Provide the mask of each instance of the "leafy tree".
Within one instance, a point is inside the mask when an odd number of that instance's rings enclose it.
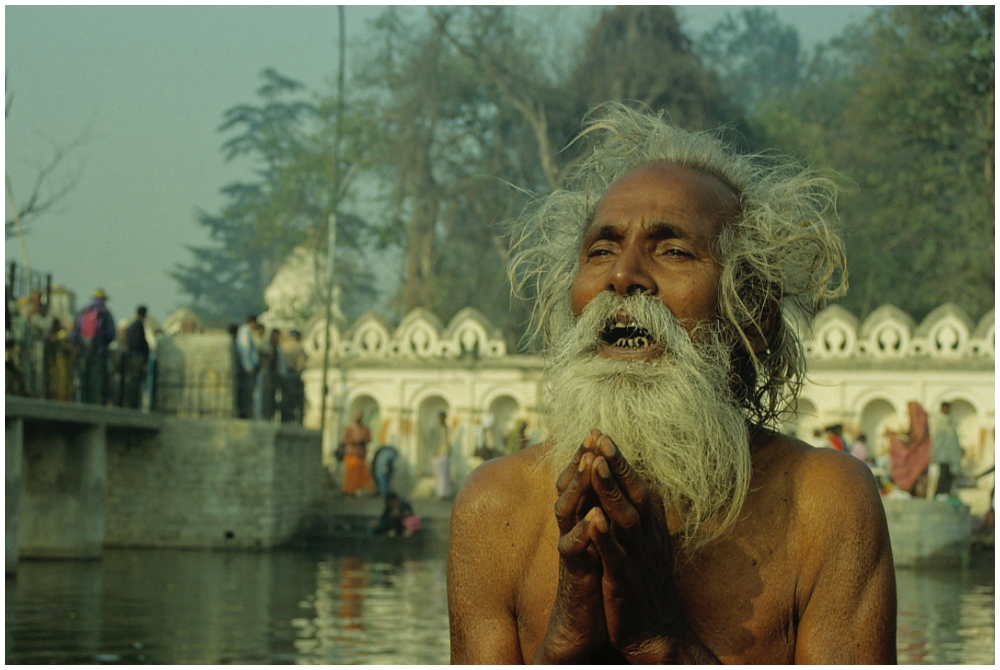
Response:
[[[334,191],[333,141],[335,109],[330,100],[309,101],[301,98],[303,85],[268,68],[261,73],[260,104],[240,104],[226,111],[219,131],[231,134],[222,146],[226,160],[249,159],[253,164],[255,179],[233,183],[221,189],[227,200],[220,213],[199,212],[198,222],[207,228],[214,245],[205,247],[189,247],[195,262],[180,266],[171,274],[211,322],[239,321],[247,314],[264,310],[263,292],[292,249],[304,243],[319,251],[318,260],[325,249],[328,219],[345,197],[353,170],[340,169],[339,189]],[[347,311],[356,313],[374,298],[373,277],[359,264],[368,224],[355,215],[338,217],[338,248],[337,265]],[[357,156],[370,130],[360,116],[353,116],[346,122],[355,140],[348,155]]]
[[[862,310],[873,307],[886,298],[921,316],[943,301],[953,301],[976,315],[987,311],[994,302],[995,263],[992,245],[995,236],[993,186],[994,26],[993,7],[922,7],[897,7],[877,13],[872,23],[870,49],[858,73],[858,90],[845,107],[844,126],[856,141],[844,147],[845,163],[854,166],[860,192],[845,203],[845,212],[853,226],[850,242],[860,270],[853,302]],[[900,277],[913,277],[913,281],[899,282]]]
[[[505,330],[509,341],[518,341],[526,321],[527,306],[510,302],[503,253],[495,224],[517,215],[527,201],[527,193],[544,194],[559,186],[584,146],[565,147],[579,132],[582,117],[595,105],[611,99],[627,99],[656,108],[666,107],[677,121],[696,127],[715,127],[734,115],[713,74],[704,67],[670,8],[618,8],[601,13],[580,37],[581,49],[556,55],[562,65],[552,66],[552,53],[542,48],[541,29],[510,7],[430,8],[427,22],[404,22],[398,10],[389,10],[378,23],[381,48],[366,74],[384,132],[379,169],[390,195],[392,230],[406,257],[399,306],[403,312],[419,305],[433,309],[444,321],[465,305],[474,305]]]
[[[611,100],[635,101],[653,110],[667,109],[674,122],[690,130],[709,129],[738,120],[741,115],[722,92],[718,78],[703,62],[701,56],[694,50],[692,41],[683,31],[673,7],[654,6],[620,6],[605,11],[589,34],[579,62],[571,79],[566,82],[564,92],[573,96],[575,107],[570,113],[578,118],[592,106]]]
[[[486,12],[495,12],[494,18],[504,19],[505,10],[492,8],[432,9],[427,21],[406,23],[398,10],[389,9],[376,25],[382,44],[364,76],[383,133],[373,164],[385,193],[386,220],[391,222],[382,241],[387,246],[399,246],[404,252],[400,296],[395,304],[402,313],[417,307],[430,308],[446,321],[461,308],[474,305],[512,337],[517,330],[517,311],[512,317],[500,243],[494,224],[516,213],[524,197],[501,181],[519,171],[520,149],[527,143],[522,126],[496,100],[501,93],[458,51],[450,31],[503,38],[504,20],[483,20]]]
[[[840,202],[852,287],[842,304],[861,316],[889,301],[919,318],[944,301],[955,302],[973,315],[985,313],[994,303],[994,41],[994,11],[992,7],[887,7],[877,9],[863,25],[852,27],[810,56],[798,53],[793,31],[779,24],[774,15],[755,8],[721,22],[698,44],[708,60],[720,71],[724,85],[749,108],[749,136],[755,149],[774,147],[843,174],[846,190]]]
[[[973,314],[984,314],[994,303],[994,188],[993,184],[994,22],[993,7],[893,7],[877,10],[863,29],[834,45],[842,62],[849,64],[836,78],[812,83],[787,103],[774,102],[762,119],[772,135],[790,143],[795,134],[806,155],[842,172],[856,184],[841,201],[851,275],[851,290],[843,304],[862,316],[884,302],[891,302],[919,318],[944,301],[954,302]]]
[[[752,111],[758,102],[785,96],[797,88],[803,76],[806,65],[797,31],[793,27],[780,23],[776,11],[753,7],[744,9],[735,15],[729,14],[701,37],[697,43],[697,50],[713,70],[718,73],[723,87],[728,96],[748,111]]]

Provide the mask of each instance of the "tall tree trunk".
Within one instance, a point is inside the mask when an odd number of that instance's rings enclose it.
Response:
[[[411,182],[415,206],[410,225],[410,238],[407,245],[407,272],[403,298],[403,308],[405,313],[417,307],[432,308],[434,298],[435,231],[439,210],[439,188],[434,179],[431,169],[429,151],[432,142],[433,126],[424,139],[424,147],[420,153],[417,168]]]

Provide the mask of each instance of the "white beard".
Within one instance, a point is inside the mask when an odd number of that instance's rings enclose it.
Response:
[[[730,348],[723,343],[718,327],[703,326],[693,335],[700,341],[696,345],[679,321],[659,301],[642,294],[624,298],[608,290],[594,298],[574,325],[560,335],[548,374],[550,404],[545,413],[554,446],[550,451],[550,464],[560,472],[573,456],[590,429],[597,428],[610,437],[632,466],[662,499],[674,532],[678,530],[696,548],[727,530],[737,518],[749,487],[751,465],[747,422],[730,389]],[[664,347],[664,355],[651,361],[621,362],[596,355],[606,323],[623,311],[652,335],[653,342]]]

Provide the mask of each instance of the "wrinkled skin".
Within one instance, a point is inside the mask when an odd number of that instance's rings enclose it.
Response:
[[[673,558],[670,535],[662,503],[629,464],[609,438],[596,429],[589,432],[578,452],[556,481],[559,498],[554,508],[560,532],[559,548],[560,562],[558,590],[544,644],[535,660],[540,663],[587,662],[599,657],[635,663],[652,663],[668,649],[668,640],[690,637],[683,624],[678,598],[672,584]]]

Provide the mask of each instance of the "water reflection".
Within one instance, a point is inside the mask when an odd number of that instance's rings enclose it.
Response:
[[[448,663],[449,645],[445,583],[445,559],[442,555],[422,558],[406,557],[396,562],[387,562],[384,555],[366,560],[356,556],[326,556],[318,562],[315,593],[303,599],[300,608],[313,616],[301,616],[291,622],[299,634],[294,646],[298,654],[295,662],[400,664],[405,663]]]
[[[951,664],[964,663],[992,665],[995,661],[995,569],[991,566],[979,566],[966,570],[897,570],[898,609],[897,626],[897,646],[900,664]]]
[[[16,580],[6,580],[6,663],[86,663],[103,662],[180,664],[257,663],[448,663],[449,655],[444,552],[435,549],[416,552],[401,547],[383,546],[345,556],[339,553],[273,552],[256,554],[207,552],[108,550],[100,562],[22,562]]]
[[[438,546],[423,548],[389,542],[372,547],[350,547],[318,553],[291,551],[248,553],[112,550],[95,562],[50,561],[21,563],[18,579],[6,583],[6,663],[105,663],[218,664],[222,663],[441,664],[449,661],[444,549]],[[898,638],[900,663],[994,663],[994,567],[990,565],[968,570],[898,571],[899,601]]]

